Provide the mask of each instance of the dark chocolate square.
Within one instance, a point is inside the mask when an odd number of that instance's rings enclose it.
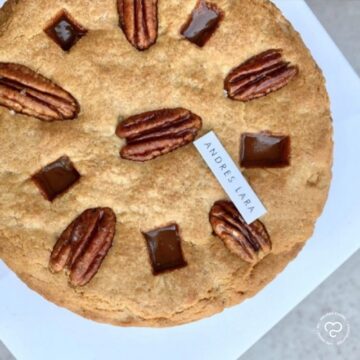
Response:
[[[58,14],[48,27],[44,30],[47,35],[65,51],[69,51],[87,32],[85,28],[74,20],[67,11],[63,10]]]
[[[242,134],[241,138],[240,161],[240,165],[247,168],[264,167],[272,168],[290,166],[290,137],[281,135],[273,135],[269,133],[263,132],[261,133],[254,133],[252,134],[248,133]]]
[[[201,0],[196,6],[188,20],[183,26],[181,30],[181,34],[188,40],[198,46],[203,47],[217,29],[220,23],[223,18],[223,12],[214,4]]]
[[[38,172],[32,176],[32,179],[39,189],[42,194],[47,200],[51,201],[55,199],[55,198],[71,188],[80,178],[81,176],[74,166],[68,156],[63,156],[54,162],[46,166]]]
[[[186,261],[184,260],[178,226],[177,224],[173,224],[150,231],[143,234],[146,240],[149,254],[154,275],[156,275],[164,272],[181,268],[187,265]]]

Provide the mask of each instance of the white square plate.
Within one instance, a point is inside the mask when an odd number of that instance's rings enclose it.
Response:
[[[187,325],[166,329],[119,328],[88,321],[66,310],[59,308],[43,299],[24,285],[0,262],[0,337],[19,360],[65,359],[123,359],[132,360],[144,358],[149,360],[182,359],[234,360],[250,347],[359,248],[358,232],[360,195],[360,173],[358,169],[360,122],[360,81],[349,65],[305,3],[301,0],[275,0],[277,4],[298,30],[325,74],[331,99],[335,131],[335,154],[334,177],[327,206],[317,225],[315,234],[295,261],[290,264],[284,272],[254,298],[210,318]]]

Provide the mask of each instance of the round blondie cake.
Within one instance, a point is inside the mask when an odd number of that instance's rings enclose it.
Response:
[[[322,74],[298,34],[269,0],[104,0],[100,1],[44,0],[9,0],[0,12],[0,258],[30,287],[49,300],[90,319],[120,325],[161,327],[190,322],[215,314],[254,295],[275,277],[296,256],[312,233],[327,198],[331,177],[332,155],[332,129],[328,98]],[[267,209],[267,214],[251,224],[247,223],[221,187],[194,146],[193,141],[213,130]]]

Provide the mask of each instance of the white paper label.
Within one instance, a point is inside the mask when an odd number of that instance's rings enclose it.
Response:
[[[210,132],[194,142],[195,146],[223,188],[243,217],[245,221],[249,224],[256,220],[267,212],[264,206],[246,180],[238,168],[213,131]]]

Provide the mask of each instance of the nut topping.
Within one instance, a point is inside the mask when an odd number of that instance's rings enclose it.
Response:
[[[120,154],[122,158],[141,162],[153,159],[157,157],[173,151],[178,148],[186,145],[194,140],[202,126],[201,118],[188,110],[181,108],[165,109],[147,112],[130,117],[118,125],[116,133],[120,138],[126,138],[127,144],[121,149]]]
[[[113,239],[115,234],[116,216],[110,208],[93,208],[85,211],[70,224],[61,235],[54,247],[50,258],[49,267],[51,271],[56,273],[66,268],[70,271],[70,284],[74,286],[84,286],[93,278],[112,245]]]
[[[44,121],[67,120],[76,118],[79,111],[79,105],[72,95],[48,79],[26,67],[22,65],[10,63],[0,63],[0,105],[22,114],[32,116]]]
[[[271,49],[251,58],[239,66],[233,69],[228,75],[225,80],[225,89],[229,97],[234,100],[244,101],[248,101],[265,96],[270,93],[279,90],[285,86],[297,75],[299,70],[297,66],[290,66],[290,63],[282,60],[282,55],[281,50],[275,50]]]
[[[209,219],[215,234],[223,241],[230,251],[239,256],[245,261],[251,263],[255,263],[259,261],[271,251],[271,240],[263,223],[258,220],[249,225],[244,220],[232,202],[224,200],[215,202],[215,203],[211,209]]]
[[[129,42],[136,48],[141,51],[147,49],[155,43],[157,39],[158,28],[157,7],[158,0],[118,0],[117,3],[120,22],[120,26]]]

